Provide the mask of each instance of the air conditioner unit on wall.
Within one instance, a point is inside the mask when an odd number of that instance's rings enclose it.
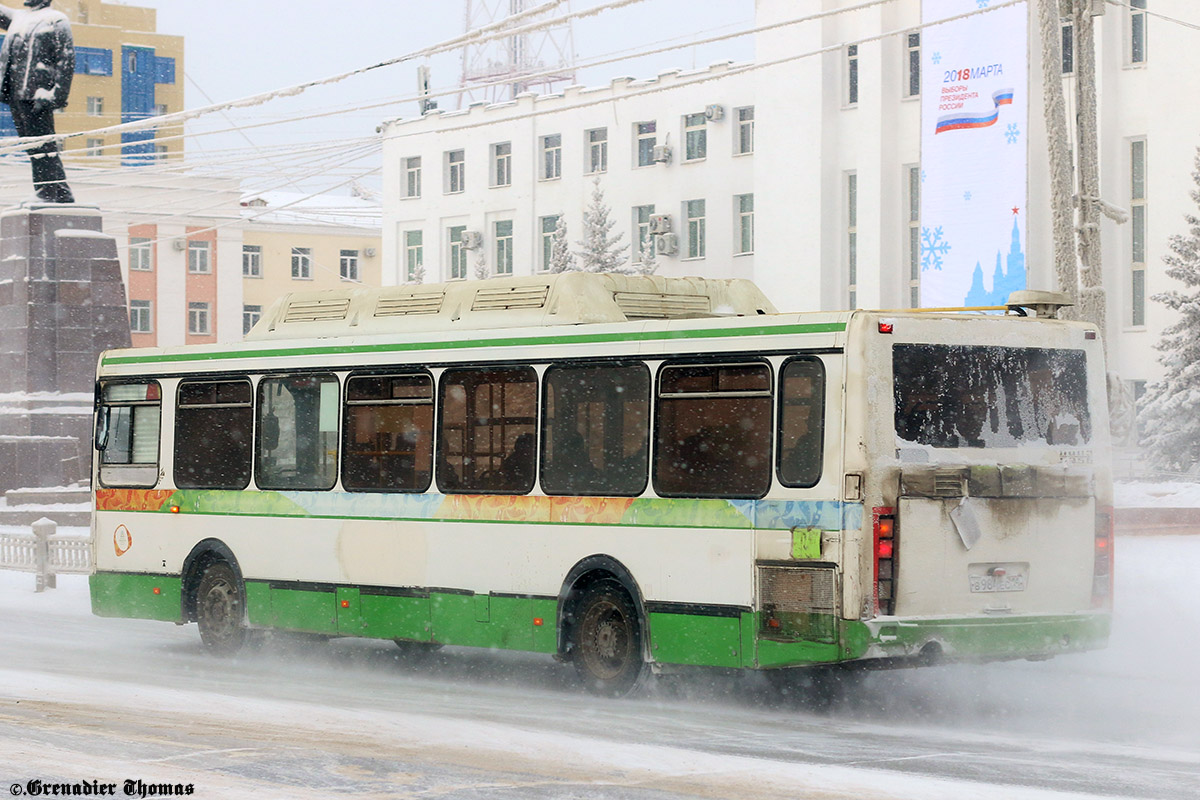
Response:
[[[655,250],[658,255],[673,256],[678,253],[678,238],[676,234],[672,233],[664,233],[655,235],[654,240],[655,246]]]
[[[708,105],[705,110],[705,115],[708,121],[719,121],[723,119],[725,115],[724,109],[721,105]]]
[[[483,236],[481,232],[475,231],[465,231],[462,235],[462,246],[468,250],[473,250],[482,247],[483,243]]]
[[[172,246],[174,250],[181,251],[186,250],[188,246],[188,243],[186,239],[173,239],[172,242]]]
[[[658,163],[669,164],[671,160],[671,149],[669,145],[658,145],[652,148],[652,161]]]
[[[372,247],[368,247],[364,249],[364,256],[368,258],[372,258],[376,256],[377,252],[376,248]]]
[[[671,218],[669,214],[656,214],[649,217],[649,230],[650,234],[663,234],[671,232],[672,229]]]

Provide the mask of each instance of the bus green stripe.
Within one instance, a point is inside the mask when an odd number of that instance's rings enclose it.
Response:
[[[392,342],[381,344],[311,346],[286,349],[270,348],[237,351],[176,353],[169,355],[105,355],[103,362],[106,366],[255,358],[279,358],[304,356],[348,355],[507,347],[531,347],[564,344],[598,344],[637,341],[647,341],[829,333],[845,331],[846,323],[809,323],[801,324],[711,329],[663,331],[635,331],[612,333],[540,336],[495,339],[485,338],[453,340],[442,342]]]

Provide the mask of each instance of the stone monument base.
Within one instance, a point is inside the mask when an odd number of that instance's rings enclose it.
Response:
[[[0,212],[0,404],[5,412],[0,431],[0,491],[33,486],[66,486],[88,478],[90,463],[90,404],[98,357],[103,350],[130,346],[129,318],[115,240],[102,232],[102,216],[97,208],[77,205],[33,204]]]

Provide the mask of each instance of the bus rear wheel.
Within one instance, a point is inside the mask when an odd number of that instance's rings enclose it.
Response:
[[[606,581],[594,585],[585,590],[577,605],[572,662],[589,692],[616,697],[623,696],[632,690],[641,676],[644,668],[642,653],[642,632],[635,607],[627,592],[618,584]]]
[[[196,597],[196,617],[202,642],[209,651],[217,655],[231,655],[240,650],[249,634],[244,621],[245,600],[241,582],[232,567],[227,562],[217,561],[205,568],[198,585]]]

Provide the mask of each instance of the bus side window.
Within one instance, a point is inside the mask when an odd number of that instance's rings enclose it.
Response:
[[[182,489],[244,489],[250,482],[253,434],[253,393],[249,379],[212,381],[186,381],[179,384],[174,439],[174,478],[176,486]]]
[[[99,452],[99,477],[101,485],[108,487],[148,488],[157,485],[158,475],[161,407],[161,387],[156,381],[134,383],[104,383],[101,387],[101,399],[97,417],[96,447]]]
[[[818,483],[822,474],[825,418],[825,371],[822,362],[814,357],[802,357],[786,361],[781,371],[779,421],[777,451],[779,460],[778,471],[780,482],[789,487],[812,487]]]
[[[348,491],[370,491],[425,492],[430,485],[433,472],[433,384],[430,374],[352,376],[347,383],[343,447],[342,484]]]
[[[337,476],[337,425],[339,402],[337,377],[327,374],[305,375],[265,378],[259,383],[258,396],[257,486],[262,489],[285,489],[328,490],[334,486]],[[272,416],[277,418],[278,435],[270,437],[263,435]]]
[[[667,365],[660,371],[655,432],[654,488],[660,496],[751,498],[763,497],[771,485],[772,378],[769,365],[760,362],[740,363]]]
[[[439,387],[438,466],[436,480],[440,491],[448,493],[480,493],[525,494],[533,488],[536,464],[537,380],[535,371],[529,367],[449,369],[443,373]]]
[[[552,366],[546,370],[542,433],[542,488],[549,495],[582,495],[637,496],[644,491],[647,478],[649,398],[649,372],[644,364],[606,364],[595,366],[586,365]]]

